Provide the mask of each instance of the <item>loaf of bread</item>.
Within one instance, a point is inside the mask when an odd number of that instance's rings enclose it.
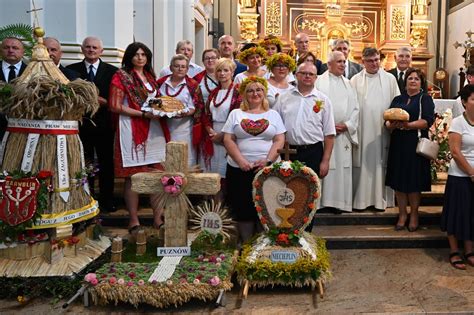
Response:
[[[185,108],[182,102],[179,100],[175,98],[167,96],[161,96],[161,97],[154,99],[150,100],[149,102],[149,106],[156,110],[157,110],[169,113],[181,111]]]
[[[409,115],[406,111],[400,108],[391,108],[384,111],[383,118],[384,120],[393,121],[409,121],[410,116]]]

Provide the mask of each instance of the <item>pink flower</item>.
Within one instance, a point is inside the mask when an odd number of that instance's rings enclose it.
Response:
[[[163,176],[161,179],[161,183],[164,185],[166,185],[168,182],[170,178],[167,176]]]
[[[186,279],[185,278],[181,278],[180,281],[180,283],[185,284],[183,283],[188,283]]]
[[[222,259],[219,257],[217,257],[215,261],[218,263],[222,262]]]
[[[194,278],[193,284],[199,284],[200,282],[200,280],[196,278],[195,280]]]
[[[94,286],[98,284],[98,279],[94,278],[90,280],[90,284]]]
[[[144,280],[140,279],[138,282],[139,287],[140,286],[143,286],[145,284]]]
[[[209,280],[209,284],[212,286],[216,286],[220,284],[220,280],[218,276],[215,276]]]
[[[220,257],[223,261],[226,257],[225,254],[220,254],[219,258]]]
[[[175,184],[181,186],[183,184],[183,180],[181,176],[175,176],[174,179],[175,180]]]
[[[118,279],[117,283],[120,285],[121,285],[125,284],[125,280],[123,278],[119,278],[121,279]]]
[[[109,279],[109,283],[111,284],[115,284],[117,281],[118,280],[114,277],[112,277]]]
[[[90,281],[97,278],[97,277],[95,273],[88,273],[84,278],[85,281],[88,282],[92,282]]]
[[[127,284],[128,287],[130,287],[134,285],[133,281],[128,281]]]

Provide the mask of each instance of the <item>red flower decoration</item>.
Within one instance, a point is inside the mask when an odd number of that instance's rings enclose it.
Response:
[[[312,176],[311,178],[311,182],[315,182],[313,183],[317,182],[317,177],[316,176]]]
[[[281,175],[285,177],[287,177],[291,175],[292,174],[292,170],[290,169],[281,169],[279,170]]]
[[[261,224],[265,225],[267,222],[266,218],[265,217],[261,217],[260,220]]]
[[[276,241],[278,242],[276,243],[285,244],[289,244],[288,234],[284,233],[280,233],[277,237]]]
[[[258,206],[256,206],[256,210],[257,212],[261,212],[262,211],[262,207]]]
[[[294,233],[296,235],[300,234],[299,233],[299,230],[294,230],[293,234]]]
[[[318,198],[319,197],[319,193],[318,192],[314,192],[313,195],[314,198]]]
[[[315,205],[314,203],[309,203],[308,206],[310,209],[314,209]]]
[[[259,188],[260,186],[260,182],[256,181],[254,181],[253,185],[255,186],[253,187]]]
[[[44,179],[46,179],[52,177],[52,175],[53,175],[51,171],[45,170],[41,170],[37,175],[36,177],[41,180]]]
[[[256,201],[258,201],[262,198],[261,197],[260,195],[256,195],[255,198]]]
[[[304,217],[303,221],[305,222],[303,223],[307,223],[309,220],[309,218],[308,217]]]

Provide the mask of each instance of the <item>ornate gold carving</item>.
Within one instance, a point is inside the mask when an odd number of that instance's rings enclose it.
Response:
[[[431,21],[412,21],[412,28],[410,36],[410,45],[415,48],[423,47],[426,48],[427,31],[430,23],[431,25]]]
[[[279,2],[271,2],[269,3],[267,2],[265,14],[265,34],[270,35],[270,34],[280,36],[282,35],[281,18],[281,3]]]
[[[326,23],[323,21],[319,21],[315,19],[307,20],[309,19],[304,19],[301,25],[301,30],[308,30],[315,33],[315,38],[320,40],[321,30],[325,25]]]
[[[369,26],[363,22],[355,22],[351,23],[345,23],[345,27],[349,29],[352,34],[353,35],[360,36],[368,30]]]
[[[412,0],[412,14],[413,16],[418,18],[423,17],[427,17],[427,7],[428,5],[426,0]]]
[[[255,8],[256,4],[257,1],[255,0],[239,0],[239,5],[240,3],[241,8]]]
[[[392,10],[392,17],[391,30],[390,39],[393,40],[402,40],[406,39],[406,25],[405,27],[406,22],[405,11],[403,7],[394,7]]]
[[[385,15],[385,10],[383,10],[381,11],[380,34],[380,40],[383,41],[385,40],[386,22]]]
[[[241,38],[247,40],[247,41],[251,41],[257,38],[258,38],[257,24],[259,15],[260,14],[242,13],[238,15],[240,22],[240,27],[241,35],[240,33]]]

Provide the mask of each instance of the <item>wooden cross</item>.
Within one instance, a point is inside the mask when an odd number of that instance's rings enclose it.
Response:
[[[188,173],[188,147],[187,143],[181,142],[169,142],[166,146],[166,159],[164,163],[164,172],[137,173],[131,177],[132,183],[132,190],[138,193],[149,194],[163,193],[163,186],[160,179],[164,176],[181,176],[187,180],[187,184],[184,186],[182,194],[213,195],[217,194],[220,189],[220,175],[216,173]],[[171,247],[188,246],[187,241],[187,231],[188,217],[186,200],[177,196],[168,196],[165,208],[165,247]]]
[[[297,150],[295,149],[290,149],[290,146],[288,142],[289,141],[285,141],[285,145],[284,145],[283,149],[279,149],[276,151],[280,154],[284,154],[284,160],[289,161],[290,159],[290,154],[296,154],[297,152]]]

